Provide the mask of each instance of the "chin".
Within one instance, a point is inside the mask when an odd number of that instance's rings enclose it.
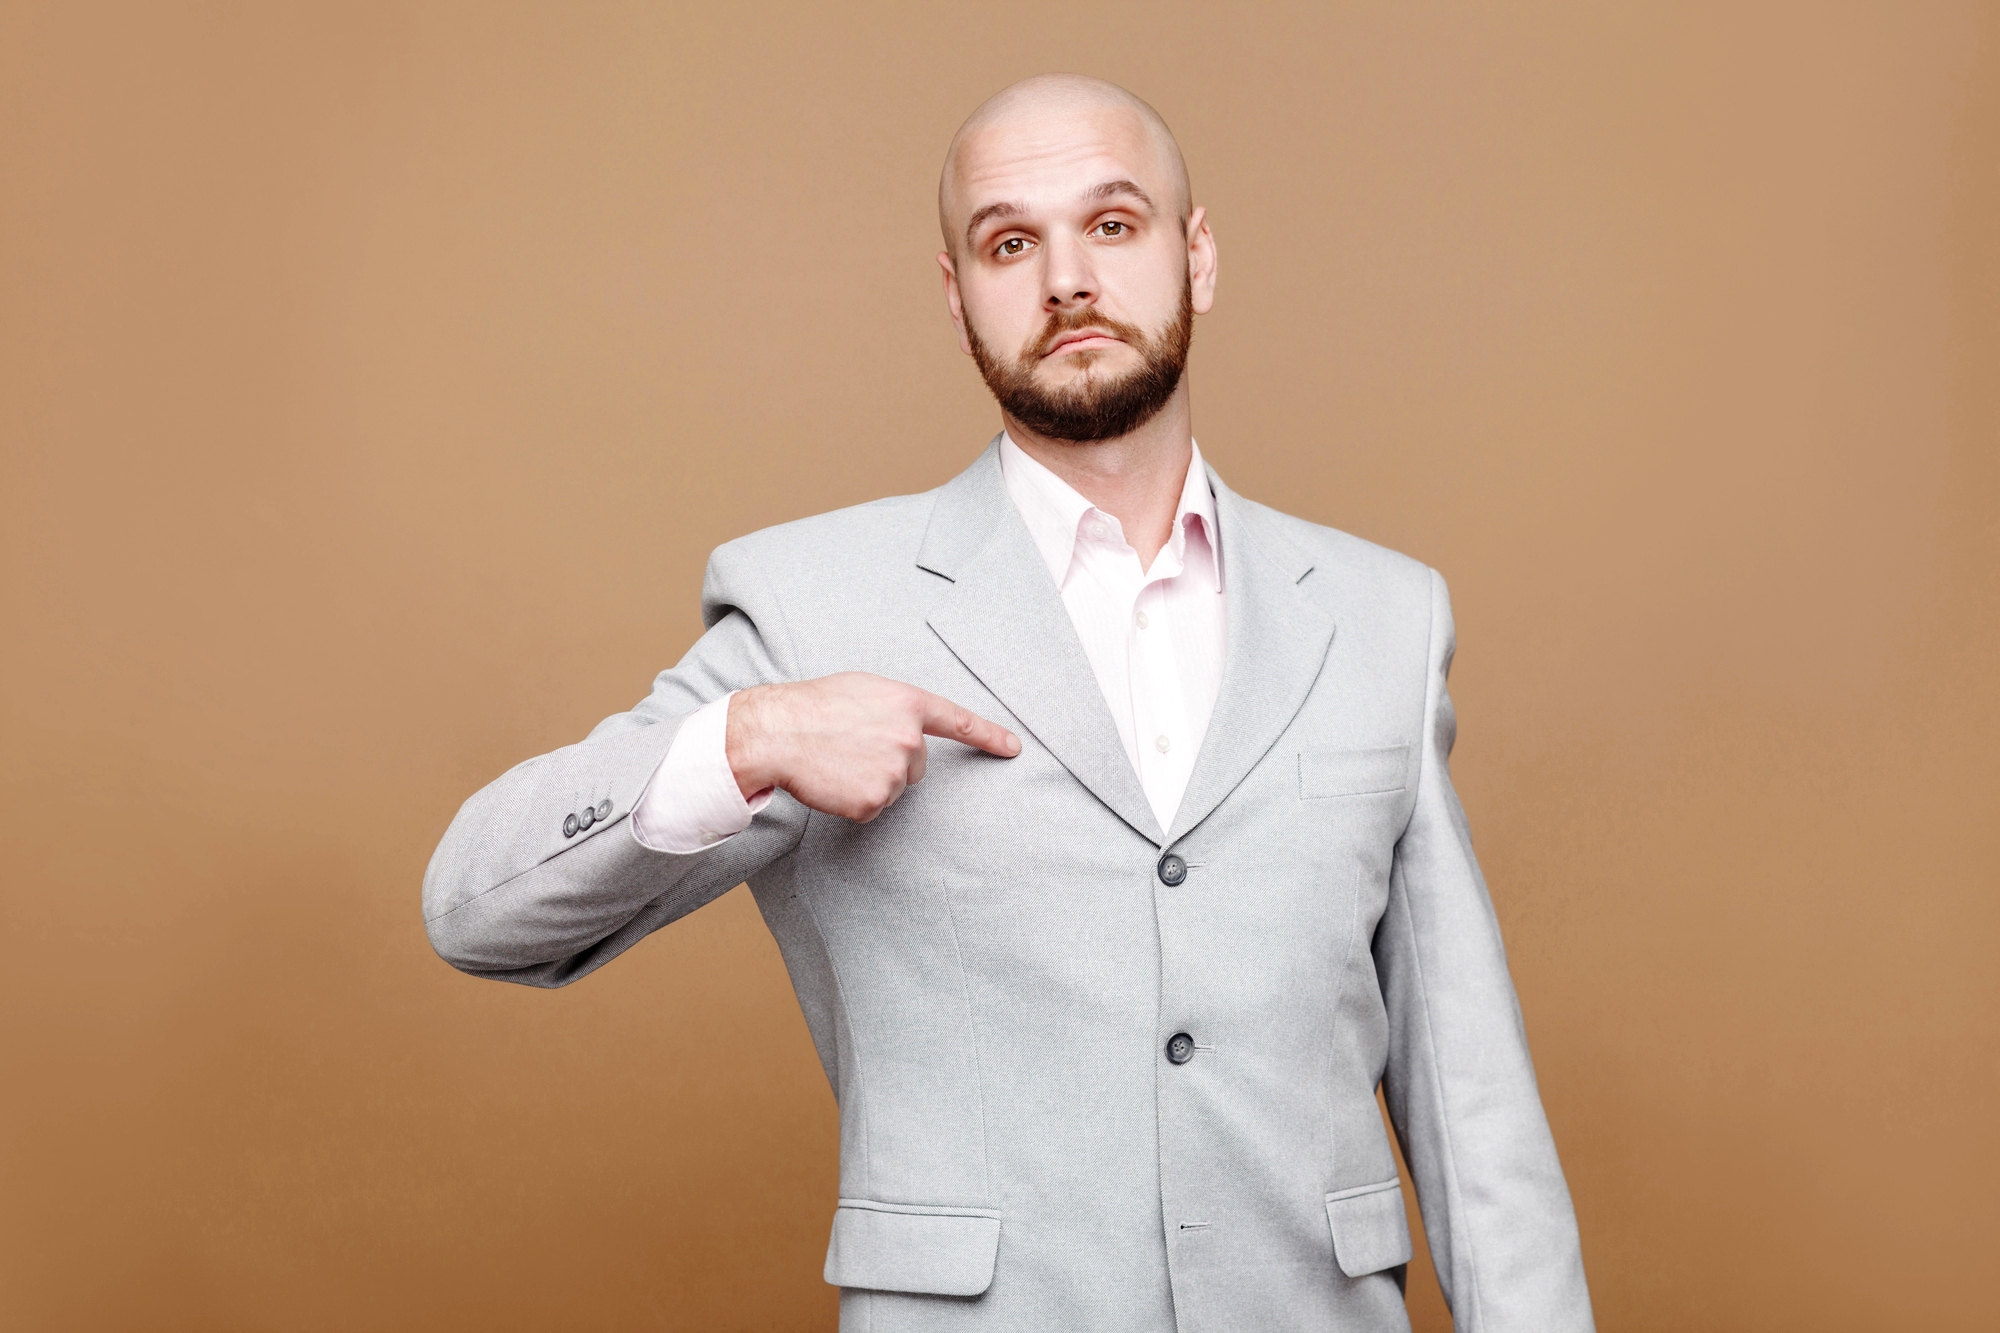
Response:
[[[1096,373],[1115,373],[1121,368],[1111,362],[1117,353],[1108,350],[1094,348],[1057,356],[1051,387],[1061,389]]]

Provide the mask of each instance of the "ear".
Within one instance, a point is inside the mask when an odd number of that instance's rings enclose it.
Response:
[[[961,295],[957,281],[954,262],[948,252],[940,251],[936,257],[943,272],[943,285],[949,313],[958,332],[961,351],[969,357],[972,353],[971,343],[968,335]]]
[[[1205,314],[1212,310],[1217,277],[1217,255],[1215,241],[1208,224],[1204,207],[1195,207],[1187,222],[1188,257],[1191,305],[1195,314]]]

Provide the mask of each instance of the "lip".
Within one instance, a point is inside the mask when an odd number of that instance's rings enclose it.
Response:
[[[1086,328],[1065,333],[1044,356],[1049,357],[1064,353],[1120,345],[1122,341],[1100,330]]]

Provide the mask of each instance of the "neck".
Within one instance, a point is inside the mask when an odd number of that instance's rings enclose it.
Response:
[[[1003,422],[1014,443],[1098,508],[1116,518],[1146,569],[1168,541],[1193,453],[1187,384],[1184,379],[1166,405],[1150,421],[1122,437],[1081,443],[1057,440],[1035,433],[1003,410]]]

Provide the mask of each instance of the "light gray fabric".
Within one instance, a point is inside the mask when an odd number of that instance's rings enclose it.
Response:
[[[1379,1083],[1406,1151],[1433,1255],[1459,1330],[1567,1333],[1592,1327],[1573,1211],[1541,1106],[1496,921],[1446,769],[1455,726],[1445,684],[1454,641],[1444,582],[1418,562],[1215,489],[1230,603],[1224,682],[1204,746],[1171,830],[1159,829],[1051,579],[1003,490],[993,449],[946,487],[761,531],[716,551],[703,589],[707,633],[634,710],[605,719],[585,741],[515,767],[466,803],[433,858],[423,889],[428,932],[441,956],[470,973],[548,987],[573,981],[746,878],[781,950],[841,1112],[841,1189],[825,1276],[842,1287],[843,1330],[1405,1331],[1401,1269],[1411,1254],[1394,1158],[1374,1098]],[[931,689],[1017,731],[1025,749],[1011,761],[933,740],[927,778],[867,826],[813,814],[781,793],[746,831],[709,852],[675,857],[641,848],[627,828],[631,805],[687,715],[731,688],[867,670]],[[566,838],[564,817],[607,800],[611,815]],[[1169,887],[1154,872],[1165,849],[1186,859],[1185,882]],[[1186,1031],[1197,1049],[1182,1066],[1165,1059],[1168,1037]]]

